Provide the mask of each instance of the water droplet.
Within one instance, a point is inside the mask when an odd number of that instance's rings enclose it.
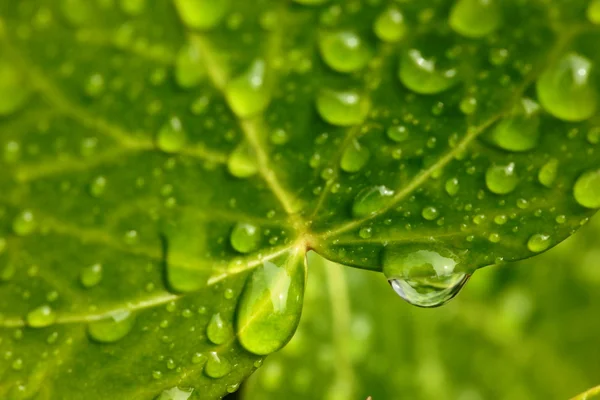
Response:
[[[377,37],[381,40],[387,42],[396,42],[402,39],[406,35],[407,27],[404,20],[404,16],[398,8],[393,6],[388,8],[379,15],[375,21],[373,29]]]
[[[386,132],[387,136],[392,140],[399,143],[403,142],[407,140],[408,140],[410,135],[408,129],[404,126],[400,125],[396,125],[388,128]]]
[[[594,24],[600,25],[600,0],[591,0],[587,9],[586,14],[589,21]]]
[[[191,397],[194,390],[193,388],[184,388],[175,387],[168,389],[164,390],[155,400],[187,400]]]
[[[57,316],[53,309],[48,305],[43,305],[27,313],[26,321],[29,327],[36,328],[41,328],[49,326],[53,324],[56,320]]]
[[[516,167],[514,163],[510,163],[508,164],[494,164],[487,169],[485,178],[488,189],[495,194],[507,194],[515,190],[519,182],[519,178],[516,171]]]
[[[0,60],[0,116],[6,116],[14,113],[23,107],[30,96],[31,92],[23,72],[5,60]]]
[[[187,139],[187,135],[179,118],[175,117],[171,117],[162,127],[159,131],[156,138],[156,144],[159,149],[167,153],[175,153],[181,150],[186,143]]]
[[[354,91],[348,91],[342,92],[327,90],[322,90],[317,97],[317,109],[321,117],[327,122],[333,125],[344,126],[349,126],[362,124],[366,118],[370,108],[370,103],[367,98]]]
[[[249,253],[257,249],[261,240],[260,228],[255,225],[248,223],[240,223],[235,224],[230,237],[230,243],[235,250],[241,253]]]
[[[593,66],[590,60],[576,53],[570,53],[562,58],[559,62],[549,66],[541,75],[537,81],[536,87],[539,100],[545,110],[556,117],[566,121],[576,122],[585,120],[593,116],[597,110],[598,94],[593,85],[592,80]]]
[[[206,331],[207,336],[210,341],[215,344],[218,345],[222,344],[232,337],[232,329],[230,325],[225,321],[223,319],[220,313],[215,313],[211,318]]]
[[[527,244],[528,249],[532,252],[538,253],[546,250],[550,247],[551,243],[550,236],[543,234],[533,234],[529,239]]]
[[[458,193],[460,186],[459,187],[459,182],[457,178],[451,178],[446,181],[445,185],[445,189],[449,196],[454,196]]]
[[[574,195],[575,199],[581,206],[593,209],[600,208],[600,169],[595,170],[591,170],[584,173],[578,178],[574,186]]]
[[[180,87],[186,89],[192,88],[198,85],[205,78],[205,71],[204,69],[200,51],[196,41],[191,40],[182,47],[178,53],[175,64],[175,80]]]
[[[393,190],[387,188],[386,186],[381,185],[379,186],[369,187],[364,189],[358,193],[354,200],[352,208],[352,213],[355,218],[361,218],[375,213],[386,206],[391,200],[394,194]]]
[[[95,264],[84,268],[81,272],[80,277],[80,281],[82,285],[86,288],[91,288],[99,284],[102,279],[102,274],[103,272],[101,264]]]
[[[439,217],[439,211],[434,207],[429,206],[431,207],[425,207],[422,211],[422,217],[427,220],[432,221],[430,220],[434,220]]]
[[[397,247],[388,247],[384,250],[383,259],[383,272],[388,279],[393,289],[405,300],[413,305],[421,307],[436,307],[444,304],[455,297],[471,276],[464,272],[456,272],[455,270],[460,261],[458,257],[451,251],[439,248],[428,250],[419,249],[413,246],[399,246]]]
[[[289,139],[289,135],[287,131],[283,129],[276,129],[270,134],[269,138],[272,144],[277,145],[282,145],[288,142],[290,138]]]
[[[37,229],[37,224],[33,212],[29,210],[24,210],[15,217],[12,224],[12,228],[15,234],[19,236],[27,236],[33,233]]]
[[[104,77],[99,74],[93,74],[86,81],[84,86],[84,90],[85,94],[91,98],[98,98],[104,93],[105,89],[105,84]]]
[[[226,376],[231,370],[232,366],[229,360],[223,356],[219,356],[216,352],[211,352],[205,365],[204,370],[205,374],[210,377],[217,379]]]
[[[198,352],[192,356],[192,363],[197,365],[203,363],[207,361],[207,357],[203,354]]]
[[[368,238],[372,237],[372,228],[370,227],[362,227],[359,231],[359,236],[364,239],[368,239]]]
[[[462,99],[459,106],[460,110],[466,115],[471,115],[476,112],[477,106],[477,100],[475,97],[469,96]]]
[[[353,140],[344,151],[341,160],[340,165],[341,169],[345,171],[350,173],[354,173],[360,171],[367,163],[370,157],[370,152],[368,148],[361,145],[357,140]]]
[[[186,25],[190,28],[204,30],[216,27],[223,19],[229,10],[231,0],[174,0],[174,2],[180,17],[185,25]]]
[[[246,142],[241,142],[230,155],[227,164],[229,172],[234,176],[238,178],[247,178],[255,175],[258,171],[258,165],[254,149]]]
[[[247,71],[231,80],[227,85],[225,89],[227,100],[233,112],[241,118],[247,118],[260,113],[266,109],[270,102],[270,92],[266,82],[266,64],[264,60],[255,60]]]
[[[557,159],[551,159],[542,166],[538,174],[538,179],[540,183],[544,186],[548,188],[552,187],[557,177],[558,172],[559,162]]]
[[[539,128],[540,124],[540,106],[532,100],[524,97],[510,116],[500,121],[490,132],[487,136],[487,139],[500,148],[505,150],[518,152],[531,150],[538,145],[540,134]]]
[[[285,254],[280,266],[270,261],[265,261],[253,271],[247,281],[238,304],[237,313],[237,330],[240,343],[250,352],[260,355],[266,355],[281,349],[291,338],[298,324],[302,307],[306,274],[303,257],[299,254]]]
[[[500,25],[502,21],[502,17],[500,8],[496,0],[457,0],[452,9],[450,15],[449,23],[453,30],[466,37],[473,38],[481,38],[495,31]]]
[[[91,182],[89,187],[89,191],[92,196],[97,198],[101,196],[105,191],[107,184],[107,179],[103,176],[98,176]]]
[[[371,52],[368,48],[365,43],[356,33],[349,31],[341,31],[339,32],[322,34],[319,40],[319,45],[322,58],[329,67],[339,72],[345,73],[352,72],[359,70],[366,66],[371,56]]]
[[[101,343],[113,343],[122,339],[133,329],[135,322],[135,316],[129,311],[125,310],[125,311],[116,312],[107,318],[88,323],[88,333],[91,339]]]
[[[399,76],[400,80],[406,87],[415,92],[421,94],[436,94],[447,90],[454,86],[458,81],[457,76],[457,70],[453,68],[447,69],[438,69],[435,58],[426,58],[418,49],[411,49],[406,56],[402,57],[399,70]]]

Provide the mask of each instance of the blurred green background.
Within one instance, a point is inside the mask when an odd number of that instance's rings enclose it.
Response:
[[[263,365],[249,380],[237,397],[248,400],[292,399],[361,400],[371,396],[373,400],[418,399],[478,400],[483,399],[567,399],[600,383],[600,218],[596,217],[571,238],[541,256],[515,263],[485,268],[478,271],[457,298],[445,306],[437,309],[421,309],[408,305],[394,293],[382,275],[338,266],[311,255],[304,313],[296,336],[284,350],[266,359]]]

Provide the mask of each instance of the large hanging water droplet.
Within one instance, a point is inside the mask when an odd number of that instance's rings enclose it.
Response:
[[[206,333],[209,340],[214,344],[219,345],[224,343],[232,337],[232,329],[230,325],[223,319],[220,313],[215,313],[211,318],[207,327]]]
[[[328,66],[339,72],[345,73],[357,71],[365,67],[371,57],[371,53],[364,41],[356,33],[349,31],[342,31],[333,33],[326,33],[321,36],[319,40],[320,51],[323,59]]]
[[[0,60],[0,116],[7,116],[17,111],[23,107],[30,96],[31,92],[30,88],[22,72],[14,66],[5,60]]]
[[[54,310],[48,305],[43,305],[27,313],[26,319],[27,325],[33,328],[41,328],[49,326],[53,324],[56,320],[57,316]]]
[[[247,178],[254,175],[258,172],[258,165],[254,149],[246,142],[241,142],[229,156],[227,165],[230,173],[237,178]]]
[[[386,186],[381,185],[379,186],[369,187],[364,189],[358,193],[354,200],[352,208],[352,213],[355,218],[365,217],[375,213],[385,207],[391,200],[394,194],[393,190],[387,188]]]
[[[327,90],[322,90],[317,98],[317,109],[321,117],[327,122],[333,125],[344,126],[349,126],[362,124],[367,116],[370,108],[370,103],[367,98],[355,91],[346,91],[342,92]]]
[[[380,14],[375,21],[373,29],[377,37],[381,40],[387,42],[396,42],[402,39],[406,35],[407,27],[405,23],[403,14],[401,12],[397,7],[391,6]]]
[[[487,169],[485,177],[487,186],[490,191],[496,194],[507,194],[515,190],[519,182],[519,178],[516,171],[516,167],[514,163],[507,164],[494,164]]]
[[[518,152],[531,150],[538,145],[540,134],[539,128],[540,124],[540,118],[539,113],[541,109],[539,105],[534,101],[524,97],[515,108],[510,116],[503,119],[486,135],[486,139],[503,150]]]
[[[549,66],[540,76],[536,85],[538,98],[544,109],[556,117],[566,121],[576,122],[585,120],[593,116],[597,109],[598,93],[592,82],[593,65],[590,60],[576,53],[570,53],[562,58],[559,62]]]
[[[102,264],[95,264],[84,268],[81,272],[80,277],[80,281],[82,285],[86,288],[91,288],[99,284],[102,279]]]
[[[270,99],[270,93],[266,83],[266,64],[264,60],[255,60],[247,71],[231,80],[227,85],[225,89],[227,100],[233,112],[241,118],[247,118],[260,113],[269,105]]]
[[[197,86],[205,77],[205,72],[201,57],[201,53],[196,41],[191,40],[182,47],[178,53],[175,64],[175,80],[180,87],[187,89]]]
[[[213,28],[221,22],[229,10],[230,6],[230,0],[174,0],[175,5],[182,21],[190,28],[203,30]]]
[[[260,355],[266,355],[281,349],[291,338],[298,324],[302,307],[306,275],[303,254],[290,253],[271,261],[265,261],[253,271],[249,277],[238,304],[236,327],[240,343],[250,352]]]
[[[230,236],[230,243],[235,250],[241,253],[249,253],[257,249],[261,240],[261,235],[260,228],[253,224],[240,222],[235,225]]]
[[[436,65],[437,63],[434,58],[426,58],[418,49],[411,49],[401,60],[398,73],[400,80],[406,87],[415,92],[421,94],[437,94],[449,89],[458,83],[457,70],[453,68],[441,69]]]
[[[453,30],[466,37],[473,38],[481,38],[495,31],[500,25],[502,21],[502,14],[497,0],[457,0],[452,9],[450,15],[449,23]]]
[[[593,209],[600,208],[600,169],[595,170],[591,170],[584,173],[576,180],[573,191],[575,199],[581,206]]]
[[[155,400],[188,400],[192,395],[195,389],[191,388],[184,388],[175,387],[168,389],[164,390]]]
[[[556,179],[558,174],[558,170],[559,162],[557,159],[551,159],[542,166],[538,174],[538,179],[540,183],[544,186],[548,188],[552,187]]]
[[[171,117],[163,126],[158,133],[156,139],[157,147],[161,150],[168,153],[175,153],[181,150],[187,141],[187,135],[179,118],[175,117]]]
[[[341,169],[345,171],[350,173],[354,173],[360,171],[367,163],[370,157],[370,152],[368,148],[361,145],[357,140],[353,140],[344,151],[341,159],[340,164]]]
[[[129,310],[125,310],[114,313],[107,318],[88,323],[88,334],[92,340],[102,343],[113,343],[118,341],[125,337],[133,328],[135,323],[135,317]]]
[[[226,376],[230,372],[232,368],[231,363],[227,358],[215,352],[211,352],[208,356],[208,359],[204,367],[204,371],[207,376],[217,379]]]
[[[383,271],[393,289],[405,300],[413,305],[421,307],[435,307],[443,305],[457,295],[470,277],[469,273],[456,271],[460,261],[459,257],[450,250],[439,248],[435,248],[428,250],[420,249],[414,246],[392,246],[385,249],[383,255]]]

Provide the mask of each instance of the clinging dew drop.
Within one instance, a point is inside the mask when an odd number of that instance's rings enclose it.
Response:
[[[370,108],[370,103],[363,95],[355,91],[341,91],[323,90],[318,94],[316,102],[317,109],[323,120],[333,125],[342,126],[351,126],[363,123],[366,118]]]
[[[221,378],[227,375],[231,371],[232,367],[231,363],[228,358],[215,352],[211,352],[208,356],[207,362],[204,366],[204,373],[208,376],[215,379]]]
[[[135,322],[135,316],[129,311],[119,311],[106,318],[88,323],[88,334],[92,340],[102,343],[113,343],[122,339],[133,329]]]
[[[380,186],[367,187],[358,193],[354,200],[352,208],[352,213],[355,218],[362,218],[373,214],[387,205],[393,199],[394,191],[381,184]]]
[[[495,164],[489,167],[486,172],[485,178],[488,189],[495,194],[504,195],[510,193],[515,190],[519,182],[519,178],[517,173],[515,163],[509,163],[507,164]]]
[[[171,117],[162,127],[159,131],[156,138],[156,144],[159,149],[167,153],[175,153],[181,150],[185,146],[187,139],[187,134],[183,127],[180,119],[176,117]]]
[[[239,178],[248,178],[258,173],[258,164],[255,151],[250,145],[250,144],[244,141],[237,146],[229,156],[227,163],[228,170],[232,176]]]
[[[319,40],[319,45],[322,58],[329,67],[339,72],[346,73],[357,71],[365,67],[371,56],[371,52],[361,37],[352,31],[342,31],[331,33],[323,33]]]
[[[270,95],[269,88],[267,84],[267,65],[265,61],[261,59],[256,59],[247,70],[240,75],[232,79],[227,85],[225,89],[226,98],[231,108],[236,115],[241,118],[248,118],[257,115],[266,109],[270,102]]]
[[[233,228],[230,237],[230,243],[233,249],[241,253],[249,253],[257,249],[260,243],[261,237],[261,232],[260,227],[250,223],[238,222]]]
[[[396,6],[391,6],[384,11],[376,18],[373,29],[377,37],[381,40],[387,42],[397,42],[406,36],[407,28],[402,12]]]
[[[174,387],[172,388],[163,390],[160,395],[155,400],[189,400],[195,390],[192,388],[186,388]]]
[[[360,142],[356,140],[353,140],[344,151],[340,162],[340,166],[343,171],[350,173],[355,173],[361,170],[367,163],[371,155],[370,150],[366,147],[360,144]]]
[[[480,38],[488,35],[498,29],[502,22],[502,16],[500,6],[501,0],[457,0],[452,9],[450,15],[449,23],[453,30],[466,37],[473,38]]]
[[[230,8],[231,0],[174,0],[175,5],[180,17],[184,24],[193,29],[204,30],[214,28],[223,20]]]
[[[440,68],[436,59],[425,57],[419,49],[412,49],[401,59],[398,75],[401,82],[409,89],[419,94],[423,94],[428,95],[441,93],[449,89],[458,83],[458,73],[456,69],[452,68]]]
[[[27,325],[34,328],[41,328],[46,327],[52,325],[56,321],[57,317],[56,312],[48,305],[43,305],[27,313],[26,319]]]
[[[595,170],[590,170],[583,173],[576,181],[573,191],[575,200],[583,207],[593,209],[600,208],[600,169]]]

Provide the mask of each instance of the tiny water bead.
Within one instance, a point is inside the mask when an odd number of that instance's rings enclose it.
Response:
[[[541,184],[547,188],[551,188],[556,180],[558,173],[559,161],[556,159],[551,159],[543,165],[540,170],[538,174],[538,179]]]
[[[514,163],[507,164],[494,164],[487,169],[485,177],[487,187],[493,193],[502,195],[510,193],[515,190],[519,182],[519,178],[516,171],[516,167]]]
[[[33,212],[29,210],[24,210],[15,217],[12,223],[12,228],[14,233],[18,236],[27,236],[31,234],[35,231],[37,227],[37,223],[35,218]]]
[[[254,149],[246,142],[241,142],[229,156],[227,163],[228,170],[234,177],[241,178],[248,178],[258,173],[258,165]]]
[[[457,70],[453,68],[445,69],[440,69],[435,58],[427,58],[417,49],[411,49],[401,60],[398,73],[400,81],[409,89],[417,93],[427,95],[440,93],[449,89],[458,83],[458,74]]]
[[[217,345],[222,344],[232,337],[232,330],[230,326],[222,317],[220,313],[215,313],[211,318],[207,327],[206,333],[209,340],[213,343]]]
[[[125,311],[116,312],[106,318],[89,323],[87,328],[88,334],[92,340],[102,343],[114,343],[124,338],[133,328],[135,324],[135,316],[130,311],[124,310]]]
[[[225,91],[228,103],[235,114],[241,118],[248,118],[258,114],[265,110],[269,104],[271,99],[269,88],[267,86],[266,78],[267,66],[265,60],[259,59],[254,61],[251,65],[245,72],[231,80],[226,86]]]
[[[350,126],[362,124],[367,117],[370,107],[370,103],[368,99],[356,91],[341,91],[323,90],[317,95],[316,105],[320,116],[327,122],[333,125],[342,126]]]
[[[22,108],[25,104],[30,96],[31,92],[21,71],[17,68],[5,60],[0,60],[0,116],[7,116],[12,114]]]
[[[545,234],[533,234],[529,239],[527,243],[527,247],[531,252],[538,253],[546,250],[550,247],[551,243],[550,236]]]
[[[215,379],[221,378],[227,375],[231,371],[232,367],[231,362],[225,357],[215,352],[209,353],[207,361],[204,367],[204,373],[208,376]]]
[[[594,24],[599,25],[600,25],[600,0],[590,0],[590,2],[586,11],[586,14],[589,21]]]
[[[291,338],[299,322],[302,307],[306,275],[304,259],[301,255],[295,254],[283,259],[282,265],[278,265],[270,261],[265,261],[253,271],[246,283],[238,304],[236,326],[238,338],[243,347],[254,354],[266,355],[281,349]]]
[[[442,248],[422,249],[412,246],[391,246],[385,249],[382,257],[383,271],[394,291],[410,304],[421,307],[436,307],[444,304],[455,297],[468,280],[470,275],[465,272],[455,271],[460,262],[459,258],[454,252]]]
[[[371,57],[371,51],[361,37],[352,31],[341,31],[332,33],[323,33],[319,40],[319,46],[322,58],[329,67],[339,72],[346,73],[357,71],[366,66]]]
[[[94,74],[89,76],[86,81],[84,85],[84,91],[87,96],[93,99],[96,99],[103,95],[106,89],[106,85],[104,77],[100,74]]]
[[[175,5],[181,19],[189,28],[203,30],[214,28],[223,20],[230,8],[231,0],[174,0]]]
[[[340,165],[341,169],[349,173],[354,173],[360,171],[367,163],[369,159],[371,154],[370,150],[366,147],[362,146],[359,141],[353,140],[344,151],[341,158]]]
[[[539,101],[545,110],[556,117],[566,121],[577,122],[588,119],[594,115],[597,109],[598,93],[593,83],[593,76],[594,70],[592,61],[583,56],[576,53],[569,53],[556,63],[548,66],[537,81],[536,87]]]
[[[404,142],[408,140],[410,136],[410,134],[408,130],[405,126],[401,125],[394,125],[389,127],[386,131],[388,138],[398,143]]]
[[[230,236],[230,243],[235,250],[241,253],[249,253],[257,249],[261,240],[261,228],[253,224],[240,222],[235,225]]]
[[[93,197],[98,198],[103,195],[106,189],[108,181],[107,181],[106,177],[102,176],[97,176],[97,177],[93,179],[91,183],[90,182],[89,191],[90,193]]]
[[[540,136],[540,114],[541,108],[537,102],[527,98],[523,98],[508,117],[501,120],[487,135],[489,140],[498,147],[504,150],[516,152],[528,151],[534,149],[538,144]]]
[[[80,281],[82,285],[86,288],[91,288],[99,284],[102,279],[103,269],[101,264],[95,264],[84,268],[81,272],[80,277]]]
[[[192,388],[186,388],[175,387],[168,389],[164,390],[155,400],[189,400],[195,390]]]
[[[473,38],[480,38],[488,35],[498,29],[502,22],[502,16],[500,8],[498,4],[500,0],[457,0],[452,9],[450,15],[449,23],[453,30],[466,37]]]
[[[387,205],[392,199],[394,195],[394,191],[383,185],[368,187],[360,191],[354,200],[352,208],[352,213],[355,218],[365,217],[373,214]]]
[[[49,326],[53,324],[56,320],[57,316],[54,310],[48,305],[43,305],[27,313],[26,319],[27,325],[33,328],[41,328]]]
[[[595,170],[590,170],[583,173],[576,181],[573,191],[575,200],[582,206],[591,209],[600,208],[600,169]]]
[[[181,150],[185,146],[187,139],[186,131],[184,130],[180,119],[176,117],[171,117],[162,127],[159,131],[156,138],[156,144],[159,149],[167,153],[175,153]]]
[[[373,29],[377,37],[384,42],[396,42],[405,37],[408,29],[405,23],[404,17],[401,11],[397,7],[391,6],[384,11],[376,18]]]

